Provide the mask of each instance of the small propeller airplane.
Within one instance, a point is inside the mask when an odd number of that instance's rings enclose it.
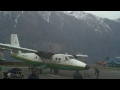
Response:
[[[87,66],[87,64],[76,59],[71,55],[65,54],[57,54],[50,52],[39,51],[25,48],[20,47],[20,45],[18,39],[17,34],[11,34],[11,44],[6,44],[0,43],[0,53],[1,55],[4,51],[5,50],[10,50],[11,54],[12,57],[20,60],[35,66],[39,66],[41,68],[39,69],[42,74],[42,72],[43,70],[49,68],[53,69],[55,73],[58,73],[60,69],[61,70],[75,70],[73,71],[80,70],[88,70],[90,68],[88,64]]]

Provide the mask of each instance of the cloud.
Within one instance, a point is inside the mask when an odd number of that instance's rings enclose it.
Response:
[[[83,12],[91,13],[92,14],[103,18],[116,19],[120,18],[120,11],[85,11]]]

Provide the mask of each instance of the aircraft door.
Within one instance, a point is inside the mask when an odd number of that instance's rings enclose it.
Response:
[[[69,59],[66,55],[64,59],[65,59],[64,62],[65,60],[65,64],[68,64],[69,60]]]
[[[50,64],[53,63],[57,62],[56,61],[56,59],[53,55],[50,60]]]

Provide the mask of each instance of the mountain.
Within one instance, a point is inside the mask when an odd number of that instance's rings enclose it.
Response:
[[[113,21],[115,21],[119,23],[120,23],[120,18],[117,19]]]
[[[105,18],[101,18],[88,13],[86,13],[82,11],[74,11],[70,12],[62,11],[1,11],[0,14],[0,42],[3,43],[10,43],[10,34],[14,33],[18,34],[18,36],[20,43],[21,47],[22,47],[43,51],[51,51],[55,53],[64,53],[75,54],[77,53],[86,54],[89,56],[89,60],[93,63],[96,59],[99,60],[104,60],[107,56],[111,57],[120,56],[120,28],[120,19],[116,20],[112,20]],[[8,56],[6,56],[7,60],[12,60],[10,61],[14,60]]]

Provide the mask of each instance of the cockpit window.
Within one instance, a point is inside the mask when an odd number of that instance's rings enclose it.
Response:
[[[68,56],[69,59],[74,59],[74,57],[72,56]]]

